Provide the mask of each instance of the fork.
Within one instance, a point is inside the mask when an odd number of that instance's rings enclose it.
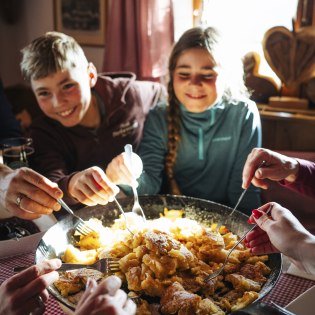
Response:
[[[137,190],[136,185],[133,183],[131,186],[133,191],[134,197],[134,204],[132,208],[132,212],[142,217],[143,221],[146,222],[146,218],[143,211],[142,207],[140,205]],[[133,175],[132,168],[132,146],[131,144],[127,144],[124,148],[125,150],[126,156],[130,166],[132,175]]]
[[[248,233],[254,230],[258,225],[257,222],[255,225],[244,234],[243,235],[239,240],[229,251],[222,266],[213,273],[207,276],[204,280],[204,282],[208,282],[209,280],[213,279],[219,275],[220,275],[227,263],[229,257],[235,248],[244,240]],[[269,214],[273,207],[273,204],[271,204],[265,214]]]
[[[63,271],[80,269],[84,268],[97,270],[107,275],[110,274],[120,271],[119,260],[119,258],[113,258],[109,257],[107,258],[103,258],[99,260],[93,264],[88,265],[84,264],[70,263],[63,263],[59,269],[57,270],[59,271]],[[14,267],[13,270],[16,273],[22,271],[28,268],[30,266],[17,266],[19,267]]]
[[[235,211],[242,200],[249,187],[245,188],[247,189],[244,189],[237,202],[233,209],[229,215],[229,216],[233,216],[232,215]],[[261,161],[263,162],[258,166],[257,170],[258,169],[265,165],[265,161]]]
[[[119,260],[119,258],[115,258],[107,257],[108,258],[103,258],[92,264],[86,265],[88,264],[67,263],[63,263],[59,269],[57,270],[59,271],[63,271],[79,269],[84,268],[97,270],[107,275],[107,274],[111,274],[120,271]]]
[[[130,229],[129,227],[127,218],[125,213],[122,207],[116,198],[115,196],[114,199],[114,200],[120,212],[123,216],[125,221],[126,228],[134,237],[134,234]]]
[[[81,234],[83,235],[87,235],[93,232],[97,232],[96,231],[88,226],[85,221],[75,214],[70,208],[62,199],[57,199],[58,203],[69,213],[76,219],[75,225],[75,229]]]

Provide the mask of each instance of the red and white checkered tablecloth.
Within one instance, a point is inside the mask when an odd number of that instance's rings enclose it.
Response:
[[[279,280],[274,288],[270,292],[263,300],[265,302],[269,304],[273,302],[282,307],[284,307],[287,305],[301,294],[305,292],[308,289],[315,285],[315,281],[310,280],[303,278],[287,274],[281,274]]]
[[[34,262],[34,253],[29,253],[31,254],[26,254],[7,258],[1,259],[0,260],[0,284],[8,278],[12,276],[14,273],[13,274],[13,269],[14,267],[23,266],[28,266],[33,264]],[[56,315],[65,314],[60,307],[56,300],[55,300],[51,295],[49,299],[46,303],[46,308],[45,315]]]
[[[315,281],[310,280],[286,274],[282,274],[279,280],[276,285],[272,290],[263,300],[264,302],[269,303],[274,302],[280,306],[284,307],[293,300],[301,294],[311,287],[315,285]],[[30,253],[23,255],[0,259],[0,284],[5,280],[13,275],[13,268],[19,266],[27,266],[33,264],[34,260],[34,253]],[[46,304],[46,308],[45,315],[54,315],[65,314],[60,307],[56,300],[52,297],[50,297]]]

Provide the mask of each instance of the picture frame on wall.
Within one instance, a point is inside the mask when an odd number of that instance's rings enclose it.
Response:
[[[106,0],[54,0],[54,10],[55,30],[66,34],[75,38],[80,45],[95,46],[105,46],[105,30],[106,8]]]

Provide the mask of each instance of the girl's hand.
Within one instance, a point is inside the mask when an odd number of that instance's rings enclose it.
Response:
[[[114,196],[119,192],[119,188],[110,181],[107,177],[102,169],[98,167],[94,166],[83,171],[76,173],[70,180],[68,187],[69,192],[71,196],[75,198],[80,202],[84,204],[89,206],[93,206],[99,204],[104,205],[113,200]]]
[[[132,166],[128,163],[125,151],[119,155],[114,158],[108,165],[106,170],[106,174],[111,181],[117,185],[119,184],[132,186],[133,185],[137,186],[139,184],[135,181],[140,177],[143,169],[142,159],[136,154],[132,152]]]

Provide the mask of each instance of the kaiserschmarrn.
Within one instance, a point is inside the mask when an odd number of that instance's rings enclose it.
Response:
[[[98,219],[90,219],[87,223],[97,231],[86,236],[80,235],[77,243],[66,248],[62,258],[65,262],[90,264],[103,257],[112,257],[119,258],[120,272],[116,273],[123,280],[131,294],[143,297],[138,306],[137,314],[151,314],[152,307],[158,307],[160,314],[226,314],[244,307],[256,300],[263,285],[267,280],[270,270],[266,263],[268,256],[252,256],[250,252],[243,244],[239,244],[230,256],[222,274],[206,283],[205,278],[219,268],[225,260],[229,251],[238,240],[238,236],[233,233],[223,226],[219,227],[214,224],[210,227],[204,226],[195,220],[181,217],[182,213],[178,211],[165,209],[165,215],[158,219],[148,221],[144,224],[141,218],[133,214],[128,215],[128,224],[135,235],[130,234],[126,229],[124,220],[120,218],[110,227],[104,227]],[[80,279],[80,274],[74,275],[70,273],[63,273],[59,281],[55,285],[62,295],[67,296],[75,302],[75,293],[84,289],[86,276]]]

